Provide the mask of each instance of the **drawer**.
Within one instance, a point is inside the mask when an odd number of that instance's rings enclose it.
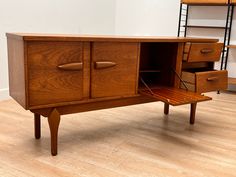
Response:
[[[184,56],[183,60],[188,62],[192,62],[213,61],[219,61],[221,56],[221,53],[223,48],[223,44],[221,43],[186,43],[184,51]]]
[[[185,83],[185,84],[188,88],[188,90],[196,92],[201,93],[212,91],[223,90],[227,89],[228,85],[228,72],[225,70],[219,71],[215,70],[211,71],[202,71],[198,69],[199,70],[193,70],[183,71],[182,74],[182,79]],[[185,89],[185,85],[181,84],[181,88]]]
[[[28,50],[27,59],[28,71],[29,102],[29,106],[32,107],[66,102],[77,101],[83,99],[83,73],[84,69],[83,52],[83,43],[79,42],[29,42],[27,45],[27,52]]]

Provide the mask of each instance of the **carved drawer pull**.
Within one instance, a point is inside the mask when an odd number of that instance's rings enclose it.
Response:
[[[71,63],[60,65],[57,67],[61,70],[68,71],[79,71],[83,69],[83,63],[81,62],[77,62],[79,63]]]
[[[113,67],[117,65],[115,62],[103,61],[101,62],[95,62],[95,69],[103,69]]]
[[[213,52],[213,49],[209,49],[205,48],[206,49],[202,49],[201,52],[203,54],[208,54]]]
[[[211,77],[207,78],[207,81],[216,81],[220,78],[216,77]]]

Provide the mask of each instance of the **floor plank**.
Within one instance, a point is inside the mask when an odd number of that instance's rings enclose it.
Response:
[[[231,177],[235,176],[236,162],[236,94],[232,93],[222,93],[218,95],[214,92],[205,95],[213,96],[213,101],[200,103],[197,110],[196,125],[189,125],[189,105],[170,108],[170,115],[166,116],[163,113],[163,103],[158,102],[154,103],[102,110],[62,116],[61,123],[59,129],[59,155],[53,158],[50,154],[49,128],[46,119],[42,119],[42,137],[39,141],[34,139],[33,126],[33,114],[25,110],[12,100],[0,101],[0,176],[9,177],[30,177],[53,176],[98,177],[176,177],[180,176],[193,177],[216,177],[221,176]]]

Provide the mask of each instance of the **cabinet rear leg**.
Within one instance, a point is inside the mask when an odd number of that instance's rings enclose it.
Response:
[[[192,103],[191,105],[190,118],[190,124],[194,124],[195,122],[195,117],[196,113],[197,103]]]
[[[165,103],[164,104],[164,114],[167,115],[169,114],[169,104]]]
[[[35,137],[36,139],[40,139],[41,137],[41,124],[40,115],[35,113],[34,114],[34,129]]]
[[[58,130],[60,122],[60,115],[58,111],[56,110],[58,109],[53,109],[48,118],[48,120],[51,136],[51,153],[54,157],[55,156],[57,155],[57,151],[58,137]]]

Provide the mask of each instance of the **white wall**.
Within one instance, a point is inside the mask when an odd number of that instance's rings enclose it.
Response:
[[[176,36],[177,32],[179,12],[179,4],[180,0],[116,0],[116,34],[129,35],[135,35],[168,36]]]
[[[113,34],[115,30],[115,0],[40,0],[36,1],[30,0],[0,0],[0,100],[8,98],[8,79],[7,50],[5,32],[28,32],[51,33],[79,33],[83,34],[87,33],[94,34]]]

